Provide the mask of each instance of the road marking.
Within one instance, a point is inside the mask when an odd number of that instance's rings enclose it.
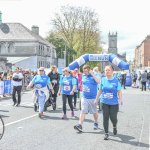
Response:
[[[140,147],[142,139],[143,132],[145,120],[144,122],[144,112],[142,112],[142,126],[139,139],[138,144],[138,150],[140,149]],[[143,107],[144,109],[145,106],[145,100],[144,98]]]
[[[149,126],[149,150],[150,150],[150,124]]]
[[[36,114],[34,115],[20,119],[21,120],[18,120],[5,124],[5,127],[8,126],[12,125],[25,120],[32,118],[38,115],[39,114]]]

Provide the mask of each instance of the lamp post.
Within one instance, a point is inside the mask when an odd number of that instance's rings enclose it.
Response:
[[[66,68],[66,45],[65,43],[65,47],[64,56],[64,65]]]

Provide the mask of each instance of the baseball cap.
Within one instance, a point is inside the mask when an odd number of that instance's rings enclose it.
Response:
[[[44,67],[40,67],[39,70],[39,71],[42,70],[44,71],[45,68]]]
[[[70,69],[67,67],[63,69],[63,71],[67,71],[70,72]]]

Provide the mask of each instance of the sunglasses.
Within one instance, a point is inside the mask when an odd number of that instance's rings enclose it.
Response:
[[[43,70],[38,70],[41,71],[45,71]]]

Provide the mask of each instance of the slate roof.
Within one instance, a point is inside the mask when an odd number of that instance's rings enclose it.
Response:
[[[55,48],[55,47],[39,35],[36,34],[20,23],[6,23],[9,27],[10,30],[9,33],[6,34],[4,33],[0,30],[0,41],[28,41],[39,42],[45,44],[54,48]]]

